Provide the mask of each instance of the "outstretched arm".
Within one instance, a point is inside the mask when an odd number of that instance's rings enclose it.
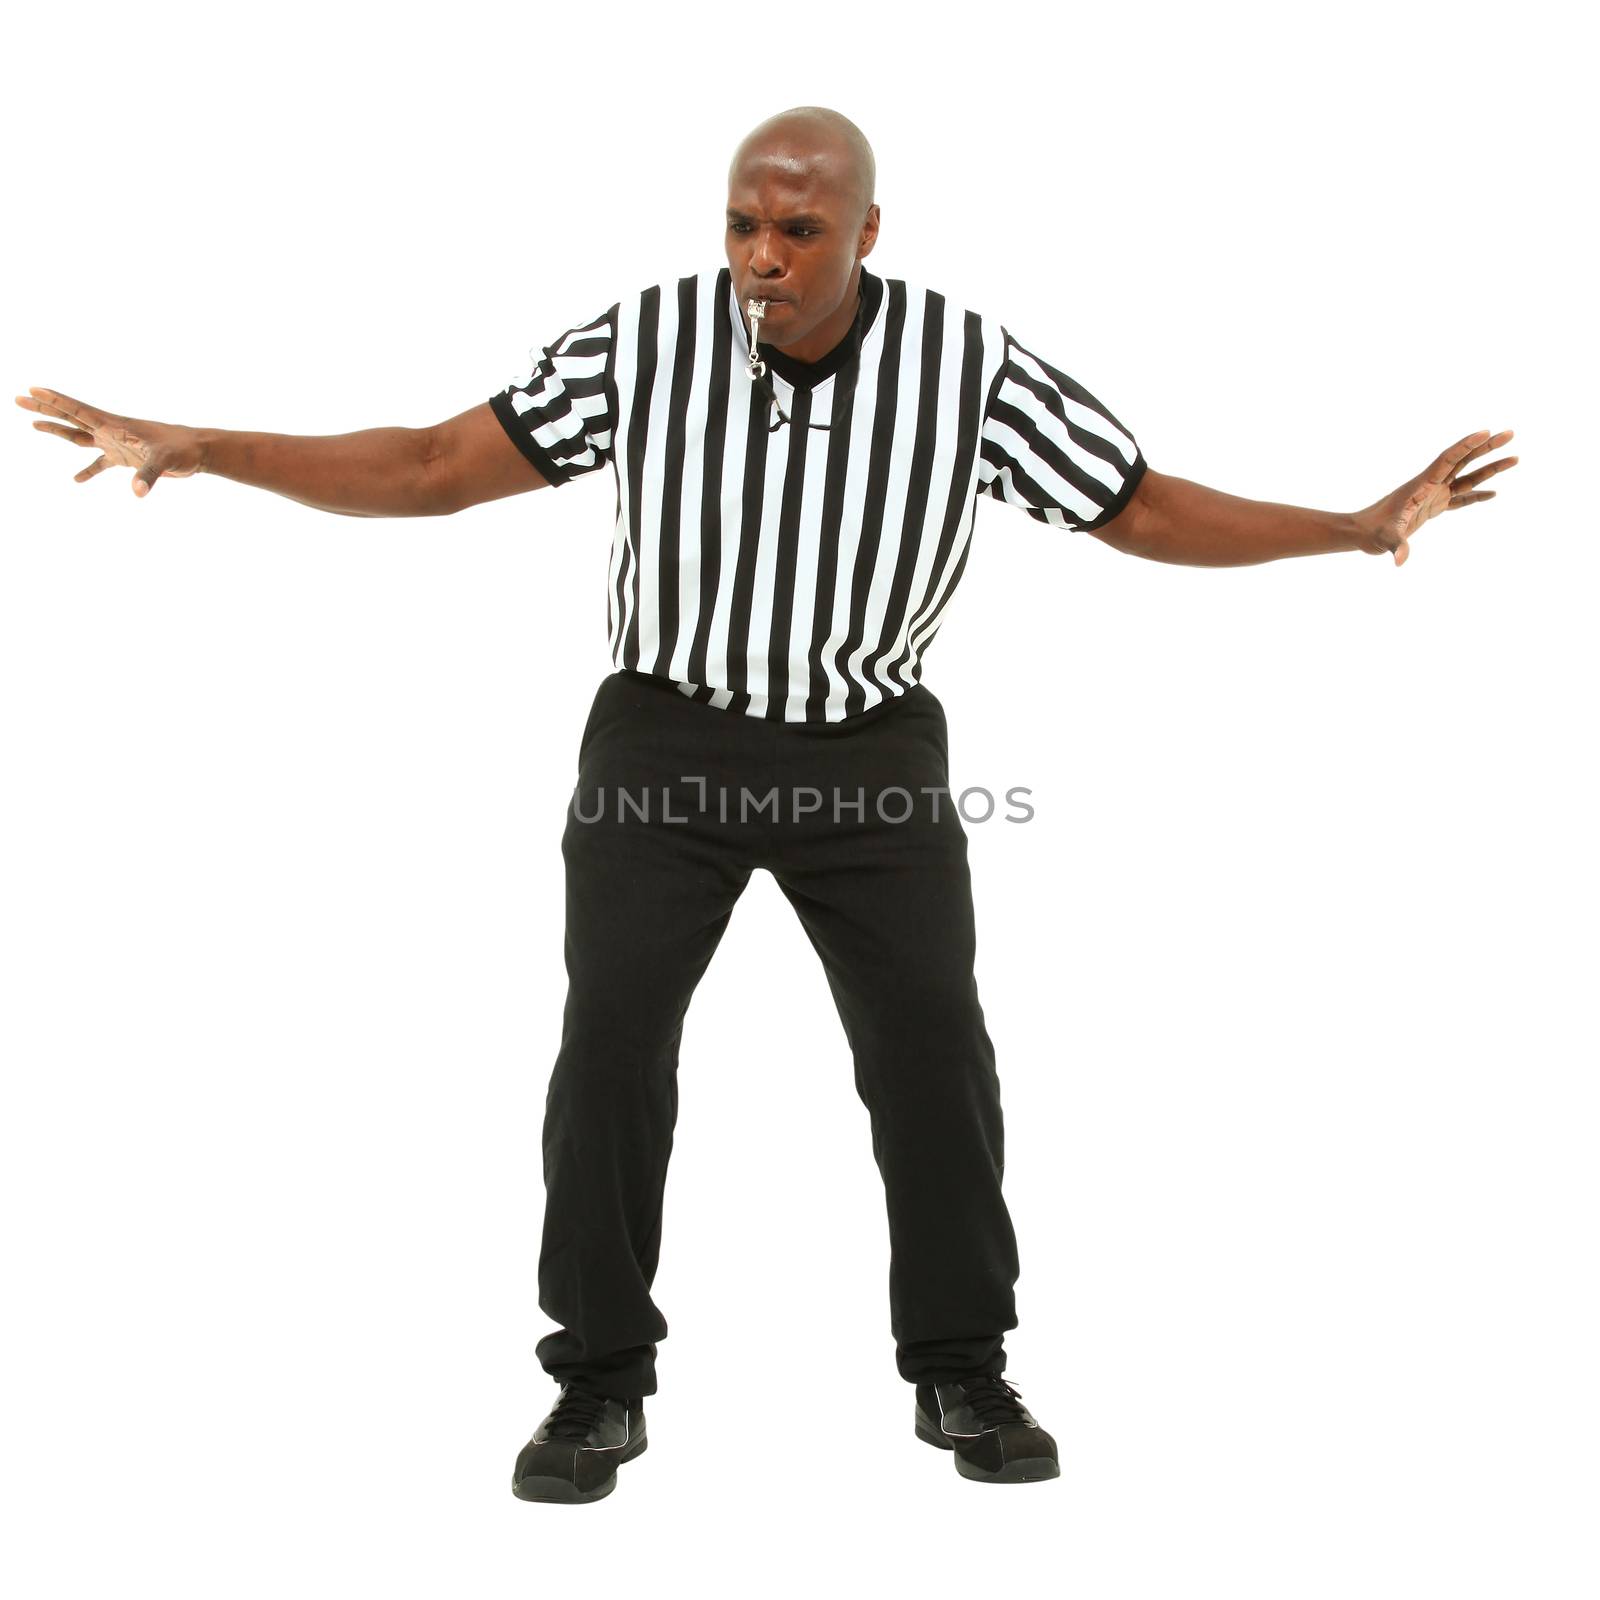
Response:
[[[134,468],[133,493],[145,497],[159,478],[208,473],[272,491],[317,509],[344,515],[376,517],[444,515],[481,502],[546,486],[546,481],[511,440],[486,401],[432,428],[381,427],[325,437],[186,427],[115,415],[49,389],[34,387],[16,403],[45,417],[33,426],[100,453],[74,477],[83,483],[112,465]]]
[[[1441,512],[1493,498],[1495,491],[1476,487],[1491,476],[1516,464],[1516,455],[1489,463],[1464,476],[1457,475],[1465,464],[1512,439],[1511,429],[1495,435],[1484,429],[1452,444],[1421,473],[1361,512],[1329,512],[1237,497],[1185,479],[1148,470],[1123,511],[1093,534],[1122,552],[1171,563],[1205,566],[1254,564],[1285,557],[1349,551],[1392,555],[1397,566],[1407,560],[1410,538],[1423,523]]]

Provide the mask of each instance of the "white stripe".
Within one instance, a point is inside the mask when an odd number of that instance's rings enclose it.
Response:
[[[863,348],[854,398],[850,451],[838,541],[831,627],[824,651],[825,673],[829,687],[824,709],[826,720],[835,721],[842,717],[850,682],[835,665],[838,651],[849,633],[852,578],[860,544],[880,372],[885,348],[882,336]]]
[[[810,646],[813,633],[819,563],[821,555],[822,516],[832,432],[808,428],[801,503],[796,534],[795,578],[787,650],[788,689],[782,712],[784,721],[804,721],[811,680]],[[813,389],[811,422],[831,423],[835,386],[831,378]],[[786,428],[773,438],[781,438]]]
[[[674,678],[686,677],[689,654],[699,621],[701,601],[699,552],[700,548],[704,469],[705,403],[709,388],[711,359],[722,313],[716,297],[717,274],[702,273],[696,287],[696,333],[691,385],[686,416],[677,573],[679,629],[668,671]]]
[[[1112,442],[1131,466],[1136,453],[1135,442],[1100,412],[1061,392],[1030,354],[1013,343],[1011,347],[1013,359],[1022,370],[1060,395],[1066,418],[1086,431]],[[1049,436],[1076,459],[1081,453],[1070,441],[1063,423],[1042,405],[1037,396],[1012,381],[1001,385],[1007,399],[1031,415],[1041,415],[1048,426]],[[1099,462],[1100,458],[1090,456],[1087,460]],[[1012,397],[1020,392],[1021,401]]]
[[[721,687],[726,684],[731,606],[735,572],[742,535],[743,483],[748,423],[751,407],[759,403],[739,357],[740,345],[735,339],[729,373],[721,487],[720,542],[717,590],[707,647],[705,675],[708,681]]]
[[[902,532],[915,441],[921,374],[920,348],[926,301],[924,290],[908,290],[899,369],[895,431],[898,447],[892,453],[875,564],[867,599],[863,641],[848,655],[847,669],[866,689],[866,707],[878,703],[894,692],[882,677],[882,662],[869,680],[862,664],[867,655],[876,652],[885,624],[885,612],[902,543]]]
[[[1043,459],[1033,452],[1030,442],[1007,424],[992,421],[989,431],[989,438],[1012,458],[1053,504],[1059,505],[1083,520],[1093,519],[1101,507],[1083,492],[1057,474]],[[1037,498],[1023,493],[1019,488],[1006,496],[1018,504],[1033,506],[1042,504]],[[1100,472],[1090,474],[1103,481],[1110,468],[1100,462]]]
[[[915,680],[910,674],[914,657],[890,675],[889,665],[903,651],[908,635],[920,619],[919,603],[930,581],[945,520],[956,459],[959,413],[959,395],[965,344],[964,314],[946,303],[941,344],[935,446],[929,470],[929,484],[905,614],[880,670],[901,686],[909,689]]]
[[[629,521],[629,495],[626,466],[632,398],[636,371],[640,303],[637,297],[621,301],[617,326],[614,376],[620,411],[615,421],[615,450],[621,490],[608,572],[612,628],[609,642],[613,667],[620,669],[623,664],[623,647],[632,610],[630,584],[626,585],[619,605],[615,596],[619,577],[632,569],[628,543]]]
[[[635,545],[639,555],[637,632],[638,670],[653,671],[660,641],[660,529],[668,421],[679,322],[676,283],[661,286],[658,311],[657,358],[650,396],[640,499],[640,525],[635,534]]]

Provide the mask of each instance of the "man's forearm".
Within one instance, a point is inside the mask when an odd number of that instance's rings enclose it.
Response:
[[[1238,497],[1177,477],[1161,474],[1151,486],[1146,521],[1137,529],[1137,543],[1128,545],[1129,552],[1151,559],[1200,566],[1229,566],[1259,563],[1280,558],[1365,549],[1354,516]]]
[[[380,427],[341,435],[309,436],[212,429],[198,430],[203,452],[201,471],[275,492],[319,510],[347,515],[376,517],[437,515],[450,509],[440,498],[430,472],[430,429]]]

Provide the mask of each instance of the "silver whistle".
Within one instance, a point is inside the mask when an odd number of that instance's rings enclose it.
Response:
[[[765,316],[769,302],[764,299],[750,298],[747,302],[746,308],[750,323],[750,346],[748,360],[747,375],[753,380],[765,374],[767,364],[759,358],[758,348],[760,320]]]

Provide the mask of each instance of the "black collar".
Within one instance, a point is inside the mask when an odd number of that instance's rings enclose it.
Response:
[[[860,302],[852,325],[840,342],[815,362],[800,362],[759,341],[759,352],[770,368],[792,386],[809,388],[832,376],[846,361],[858,353],[865,333],[871,326],[882,298],[883,281],[868,271],[863,262],[859,274]]]

